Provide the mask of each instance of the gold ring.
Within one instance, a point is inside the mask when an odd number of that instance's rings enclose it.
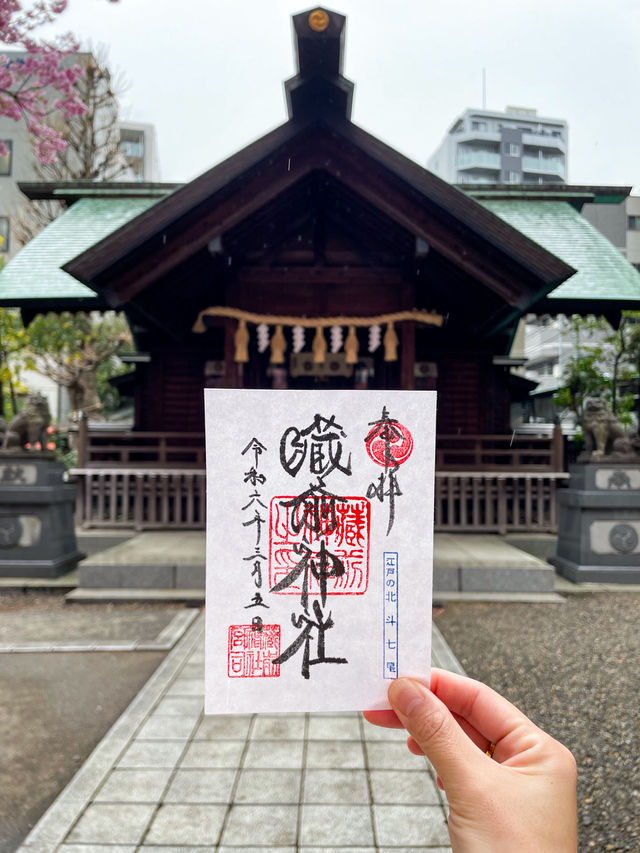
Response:
[[[496,747],[495,743],[491,742],[488,747],[485,753],[488,757],[492,758]]]

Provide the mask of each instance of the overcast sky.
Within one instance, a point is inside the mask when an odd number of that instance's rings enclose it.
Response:
[[[542,117],[564,118],[569,124],[568,178],[571,183],[633,185],[640,191],[640,0],[342,0],[328,7],[347,15],[345,73],[356,85],[352,120],[424,166],[457,115],[467,107],[482,107],[482,68],[486,69],[488,109],[503,110],[508,104],[535,108]],[[108,46],[111,67],[123,73],[131,84],[122,99],[122,118],[153,123],[157,129],[162,180],[186,182],[287,119],[282,82],[294,72],[290,15],[313,7],[285,0],[162,0],[69,0],[69,8],[58,20],[56,31],[72,30],[81,40]]]

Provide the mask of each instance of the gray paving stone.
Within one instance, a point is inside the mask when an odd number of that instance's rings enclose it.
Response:
[[[509,567],[489,568],[477,566],[470,568],[462,568],[460,572],[461,582],[461,590],[467,592],[486,592],[486,590],[508,592],[553,592],[555,572],[552,567],[537,560],[540,565],[533,568],[515,567]]]
[[[301,776],[301,770],[292,770],[244,769],[241,774],[235,796],[235,802],[263,804],[270,803],[280,803],[297,804],[299,800]]]
[[[202,720],[195,733],[194,738],[196,740],[232,739],[245,739],[248,733],[251,720],[251,716],[206,716]]]
[[[373,810],[378,844],[392,847],[405,846],[416,846],[445,845],[450,841],[443,811],[440,806],[428,806],[374,805]]]
[[[309,720],[308,735],[309,740],[360,740],[361,736],[360,727],[360,720],[356,717],[352,718],[338,717],[319,717],[315,715],[311,715]]]
[[[187,845],[172,846],[158,845],[150,845],[144,844],[139,850],[145,853],[214,853],[217,849],[215,845],[197,846]],[[237,848],[235,852],[238,853]]]
[[[112,589],[130,586],[133,566],[127,565],[91,564],[91,561],[100,561],[100,555],[94,555],[80,565],[79,570],[79,585],[84,588],[107,588]],[[137,588],[168,588],[175,587],[173,566],[139,565],[135,574]]]
[[[135,853],[137,845],[87,844],[64,844],[57,848],[58,853]]]
[[[202,679],[198,678],[192,678],[180,677],[173,682],[166,694],[169,697],[177,696],[190,697],[194,696],[204,698],[204,683]]]
[[[403,847],[379,847],[379,853],[452,853],[451,847],[442,847],[440,846],[436,847],[430,846],[429,847],[417,846]]]
[[[286,769],[298,769],[302,766],[303,746],[303,741],[251,741],[245,757],[244,767],[250,769],[262,768],[267,769],[281,768]]]
[[[383,770],[374,770],[370,772],[370,778],[374,803],[391,804],[429,804],[440,805],[440,799],[436,785],[426,768],[423,772],[414,772]]]
[[[237,768],[244,748],[244,741],[237,740],[219,741],[193,741],[189,746],[181,764],[182,768],[192,767],[197,768]]]
[[[367,776],[365,770],[342,770],[338,769],[328,770],[318,770],[308,769],[305,775],[303,802],[320,804],[329,803],[338,803],[369,804],[369,791],[367,783]]]
[[[73,830],[65,840],[68,844],[77,842],[88,844],[98,843],[129,844],[135,844],[139,843],[155,809],[155,805],[111,804],[93,804],[88,807]]]
[[[205,569],[204,565],[176,565],[175,582],[175,586],[179,589],[204,589],[205,585]]]
[[[323,741],[309,741],[307,747],[306,765],[307,769],[324,768],[345,768],[364,769],[364,757],[361,743],[344,741],[339,742]]]
[[[379,847],[379,853],[452,853],[451,847],[442,847],[440,846],[436,847],[430,846],[429,847],[417,846],[403,847]]]
[[[352,846],[344,847],[337,847],[333,846],[329,847],[317,847],[299,847],[299,853],[377,853],[377,848],[373,847],[356,847]]]
[[[239,846],[243,845],[261,847],[274,845],[278,846],[295,845],[298,810],[298,806],[280,805],[234,805],[231,810],[221,842],[226,845]]]
[[[180,673],[180,676],[186,678],[204,678],[204,667],[203,663],[195,663],[190,661],[189,663],[185,664]]]
[[[110,774],[105,783],[94,798],[94,802],[116,802],[154,803],[159,801],[171,775],[171,769],[153,770],[126,770],[116,769]]]
[[[178,769],[163,802],[179,802],[184,804],[195,803],[228,803],[236,774],[236,769]]]
[[[420,771],[425,769],[426,764],[424,756],[416,756],[408,750],[406,743],[392,742],[367,742],[366,747],[369,769],[386,769],[395,770],[399,769]]]
[[[203,710],[203,700],[198,697],[166,697],[161,700],[155,708],[155,712],[161,715],[189,715],[200,714]]]
[[[251,853],[251,849],[247,847],[242,847],[222,845],[217,848],[217,853],[241,853],[241,851],[245,851],[245,853]],[[268,849],[270,853],[296,853],[296,846],[289,846],[283,847],[270,845]]]
[[[145,723],[137,736],[138,740],[153,739],[153,740],[180,739],[188,739],[194,731],[198,718],[194,715],[181,716],[153,714]]]
[[[145,840],[148,844],[179,845],[214,845],[220,833],[227,807],[223,805],[181,805],[168,804],[160,806]]]
[[[257,740],[300,740],[304,738],[305,730],[305,715],[257,715],[254,724],[251,735],[252,739]]]
[[[354,845],[358,844],[373,845],[373,833],[369,806],[347,805],[333,805],[302,805],[302,812],[300,838],[300,845]]]
[[[148,741],[135,739],[130,745],[118,763],[118,768],[173,768],[178,761],[184,749],[185,744],[184,740],[176,740]]]
[[[363,725],[364,737],[366,741],[389,741],[406,743],[407,735],[405,728],[397,729],[384,727],[371,724],[364,719]]]

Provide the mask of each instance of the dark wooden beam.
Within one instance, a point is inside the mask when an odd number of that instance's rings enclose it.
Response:
[[[235,279],[240,284],[311,284],[322,285],[356,283],[362,284],[373,283],[386,283],[390,286],[400,286],[403,280],[401,273],[394,269],[375,267],[329,267],[325,266],[299,267],[243,267],[238,270]]]
[[[283,151],[266,165],[262,164],[248,173],[236,190],[207,213],[196,210],[185,225],[173,227],[170,233],[156,240],[136,262],[124,260],[122,273],[118,275],[112,294],[115,307],[131,300],[151,283],[165,275],[196,252],[205,247],[213,235],[220,234],[236,225],[245,218],[265,205],[275,197],[288,189],[308,174],[322,165],[320,157],[312,154],[302,158],[294,158],[291,151]],[[149,249],[153,257],[153,262],[149,262]],[[292,159],[296,167],[291,168]]]
[[[445,212],[429,204],[410,188],[405,187],[386,170],[346,143],[340,147],[339,159],[335,155],[335,150],[327,145],[324,167],[332,176],[360,195],[387,216],[415,235],[423,238],[434,249],[461,269],[488,287],[510,305],[526,308],[531,286],[539,287],[541,283],[532,276],[528,277],[522,267],[513,263],[510,258],[497,250],[493,253],[487,250],[487,243]],[[526,286],[515,289],[514,282],[519,280]],[[320,144],[326,145],[324,138]]]

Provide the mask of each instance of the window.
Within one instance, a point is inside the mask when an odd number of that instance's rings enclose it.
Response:
[[[7,252],[9,251],[9,218],[5,216],[0,216],[0,253]]]
[[[627,226],[628,230],[640,231],[640,215],[629,215],[628,218],[628,224]]]
[[[0,175],[6,176],[11,175],[12,159],[12,140],[1,140],[8,149],[8,153],[0,156]]]
[[[520,156],[520,145],[517,143],[504,143],[504,153],[509,156],[518,157]]]
[[[487,131],[488,127],[486,121],[472,121],[471,126],[472,130],[483,131]]]
[[[520,176],[518,172],[509,171],[507,174],[507,183],[515,184],[520,182]]]

